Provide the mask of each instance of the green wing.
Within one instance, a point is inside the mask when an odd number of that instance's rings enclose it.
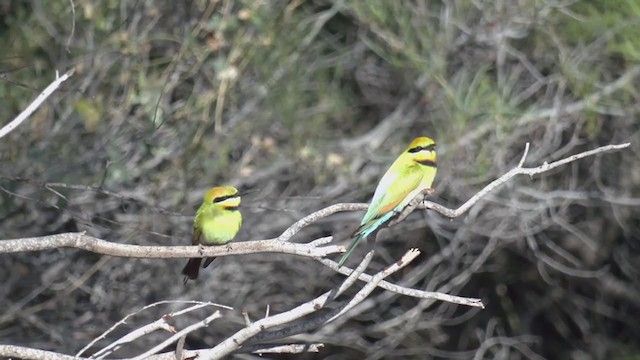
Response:
[[[376,220],[393,211],[404,207],[411,200],[406,197],[419,186],[424,174],[419,168],[411,167],[405,168],[404,172],[393,171],[393,166],[382,178],[375,192],[370,205],[361,223],[361,230],[374,224]]]

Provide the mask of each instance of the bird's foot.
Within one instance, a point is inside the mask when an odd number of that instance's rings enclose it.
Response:
[[[198,251],[199,255],[202,255],[205,248],[202,244],[198,244]]]

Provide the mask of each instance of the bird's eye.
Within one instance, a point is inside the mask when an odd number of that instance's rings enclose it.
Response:
[[[428,144],[430,145],[422,146],[417,146],[408,150],[409,153],[417,153],[424,150],[429,151],[434,151],[436,146],[435,144]]]
[[[224,201],[233,198],[238,197],[238,196],[237,192],[236,194],[223,196],[215,198],[214,198],[212,202],[215,203],[223,202]]]

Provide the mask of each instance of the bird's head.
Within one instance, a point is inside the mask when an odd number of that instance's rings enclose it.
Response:
[[[214,187],[208,190],[204,198],[204,203],[214,205],[214,206],[229,210],[237,210],[240,205],[241,199],[237,189],[231,186],[222,186],[220,187]]]
[[[428,137],[418,137],[413,140],[405,151],[406,156],[408,156],[412,161],[421,165],[432,167],[437,167],[437,159],[435,150],[436,144],[434,140]]]

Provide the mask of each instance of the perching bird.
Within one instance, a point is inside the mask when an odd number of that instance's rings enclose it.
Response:
[[[437,171],[437,161],[435,149],[436,145],[433,139],[426,137],[419,137],[414,139],[408,147],[395,161],[386,172],[380,181],[360,226],[353,235],[354,238],[346,252],[337,264],[341,267],[359,242],[381,229],[384,224],[405,208],[417,194],[426,189],[430,189]]]
[[[223,186],[209,189],[204,197],[203,203],[197,211],[194,221],[194,228],[192,240],[192,245],[202,245],[206,246],[215,245],[222,245],[230,242],[235,236],[241,227],[242,221],[242,217],[239,208],[241,200],[237,189],[231,186]],[[185,277],[185,284],[188,279],[197,279],[202,258],[191,258],[181,272]],[[206,268],[215,258],[211,257],[206,259],[203,268]]]

